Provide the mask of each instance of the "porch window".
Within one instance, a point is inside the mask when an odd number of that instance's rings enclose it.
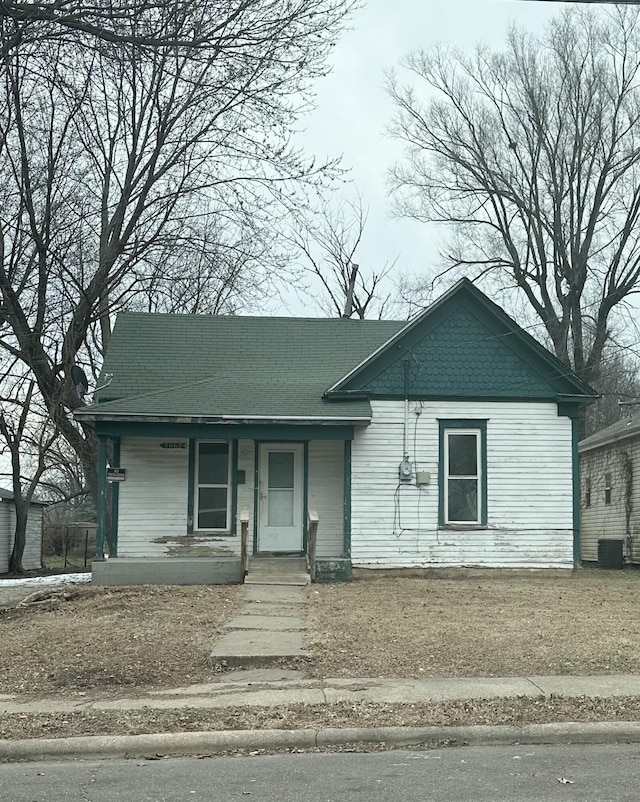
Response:
[[[196,491],[195,495],[196,509],[196,530],[229,531],[231,493],[230,488],[230,453],[229,442],[225,441],[207,442],[197,442],[196,469]]]
[[[444,421],[440,420],[440,523],[444,525],[483,525],[487,522],[486,499],[486,421]]]

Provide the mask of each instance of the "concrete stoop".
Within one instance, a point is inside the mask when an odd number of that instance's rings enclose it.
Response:
[[[290,558],[278,557],[274,558],[264,557],[254,557],[249,561],[248,573],[245,579],[245,584],[288,586],[304,586],[310,583],[310,577],[307,570],[305,558],[294,557]]]
[[[305,624],[302,617],[307,596],[307,588],[290,585],[279,585],[264,583],[245,587],[245,606],[241,613],[226,624],[225,632],[215,645],[209,657],[209,664],[216,668],[266,668],[274,666],[287,659],[308,659],[312,656],[305,646]]]

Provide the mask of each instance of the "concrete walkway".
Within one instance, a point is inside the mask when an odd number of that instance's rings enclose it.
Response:
[[[30,713],[77,713],[93,711],[208,709],[228,707],[278,706],[297,703],[317,705],[364,700],[375,703],[398,703],[523,697],[543,699],[550,696],[611,698],[640,695],[640,675],[520,677],[498,678],[356,679],[315,679],[306,677],[303,672],[278,669],[256,669],[229,672],[210,683],[156,691],[141,698],[84,698],[73,700],[67,696],[22,702],[18,696],[0,696],[0,713],[22,715]],[[0,740],[0,762],[8,760],[46,761],[52,760],[127,758],[142,756],[215,755],[241,750],[245,752],[320,749],[383,743],[386,748],[431,745],[461,746],[467,744],[640,743],[640,722],[609,722],[554,723],[509,725],[394,727],[324,727],[295,730],[236,730],[166,733],[126,736],[86,736],[16,740]]]
[[[278,669],[258,669],[231,672],[210,683],[156,691],[140,698],[92,698],[88,695],[74,699],[64,696],[22,702],[19,696],[0,695],[0,713],[13,714],[38,713],[64,713],[106,710],[173,710],[190,708],[205,709],[288,705],[292,704],[327,705],[339,702],[357,703],[361,701],[389,704],[525,697],[543,699],[552,696],[613,698],[627,696],[640,696],[640,675],[516,677],[498,678],[433,678],[419,679],[341,678],[317,679],[307,678],[303,672]]]
[[[245,603],[240,614],[228,622],[225,627],[226,632],[217,641],[208,659],[212,667],[267,667],[277,665],[281,660],[295,658],[306,659],[311,656],[305,645],[304,639],[306,627],[304,615],[308,588],[289,585],[265,584],[244,585]]]

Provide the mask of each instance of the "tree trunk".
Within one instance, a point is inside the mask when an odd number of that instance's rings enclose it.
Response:
[[[28,516],[28,506],[21,500],[14,500],[15,504],[16,516],[14,543],[12,553],[9,562],[9,574],[24,574],[23,557],[26,544],[26,531]]]

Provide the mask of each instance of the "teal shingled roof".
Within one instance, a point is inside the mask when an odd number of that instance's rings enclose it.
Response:
[[[334,402],[322,400],[326,389],[355,367],[404,326],[407,322],[351,320],[127,313],[118,315],[102,372],[114,374],[111,383],[99,393],[98,403],[78,412],[91,415],[125,416],[131,415],[203,417],[231,415],[286,417],[362,417],[371,415],[367,400]]]

